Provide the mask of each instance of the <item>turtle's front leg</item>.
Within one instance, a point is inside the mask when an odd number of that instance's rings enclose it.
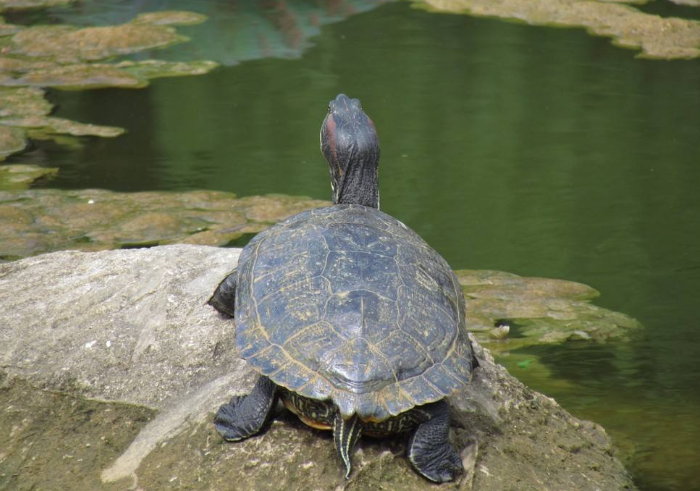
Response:
[[[460,457],[450,444],[448,440],[450,416],[448,404],[443,400],[412,409],[424,420],[418,427],[410,438],[408,446],[408,456],[409,460],[418,472],[431,481],[440,483],[454,480],[457,476],[463,472],[463,465]]]
[[[234,318],[236,285],[238,274],[237,269],[236,269],[231,273],[220,283],[212,296],[207,303],[212,306],[221,313]]]
[[[251,393],[245,396],[233,396],[229,403],[221,406],[216,415],[214,421],[217,430],[226,441],[239,441],[254,435],[261,431],[266,422],[271,416],[274,410],[276,401],[276,385],[267,377],[261,375]]]

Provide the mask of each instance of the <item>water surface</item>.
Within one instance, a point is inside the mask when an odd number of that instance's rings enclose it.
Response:
[[[499,269],[524,275],[562,278],[592,285],[604,293],[599,304],[635,317],[648,327],[643,337],[631,343],[600,347],[573,343],[563,347],[535,349],[501,359],[513,373],[534,388],[554,397],[577,416],[603,424],[627,454],[641,491],[700,490],[697,464],[700,460],[700,339],[697,308],[700,289],[700,144],[700,62],[636,60],[633,53],[575,29],[561,30],[413,10],[405,3],[388,4],[341,21],[341,15],[304,32],[299,48],[264,57],[257,44],[230,60],[221,49],[239,34],[236,12],[213,0],[188,4],[187,8],[215,16],[211,23],[187,28],[204,56],[230,64],[204,77],[157,80],[149,89],[51,93],[60,117],[128,128],[128,135],[112,140],[88,140],[82,150],[68,150],[44,143],[10,161],[40,163],[61,168],[58,177],[45,186],[67,188],[105,188],[119,191],[217,189],[248,195],[272,192],[330,198],[327,165],[318,150],[318,132],[328,101],[341,91],[360,99],[378,128],[383,153],[380,166],[382,209],[408,224],[444,255],[454,268]],[[49,11],[51,17],[89,23],[89,13],[69,9]],[[514,360],[537,356],[545,372],[518,367]],[[169,59],[194,55],[184,47],[149,54]],[[289,2],[294,13],[309,8],[309,2]],[[143,2],[150,10],[159,7],[158,2]],[[110,3],[119,15],[121,2]]]

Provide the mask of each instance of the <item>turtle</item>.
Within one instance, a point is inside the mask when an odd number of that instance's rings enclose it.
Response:
[[[445,398],[468,384],[477,363],[465,325],[465,301],[457,278],[445,260],[416,233],[393,217],[379,210],[378,174],[379,146],[374,123],[364,112],[359,100],[340,94],[330,102],[321,130],[321,149],[330,166],[333,206],[301,212],[256,235],[243,249],[236,268],[219,285],[208,303],[235,322],[236,346],[242,358],[260,374],[250,394],[234,397],[218,409],[214,421],[217,430],[226,441],[239,441],[259,433],[273,414],[278,400],[310,427],[332,430],[334,443],[349,479],[352,470],[351,451],[362,434],[382,438],[395,433],[408,433],[407,457],[414,469],[428,480],[439,483],[454,480],[464,471],[460,457],[449,442],[450,410]]]

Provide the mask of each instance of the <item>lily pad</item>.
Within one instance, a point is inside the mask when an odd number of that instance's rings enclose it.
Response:
[[[119,193],[101,190],[67,191],[44,189],[0,192],[0,258],[8,260],[51,251],[69,249],[93,250],[148,246],[173,243],[186,243],[208,245],[225,245],[245,234],[257,232],[284,218],[308,209],[329,205],[328,202],[301,197],[291,197],[278,195],[238,198],[232,193],[209,191],[197,191],[182,193],[155,192]],[[28,219],[17,220],[17,213]]]
[[[26,145],[26,135],[23,130],[16,128],[0,126],[0,161],[3,161],[8,155],[22,151]]]
[[[567,341],[588,340],[599,342],[625,339],[642,326],[638,321],[624,314],[593,305],[590,301],[600,295],[596,290],[580,283],[551,279],[522,277],[514,274],[495,271],[474,271],[462,270],[457,273],[467,300],[469,329],[476,333],[478,339],[496,352],[503,352],[534,345],[563,343]],[[505,336],[494,336],[495,325],[503,323],[505,319],[513,322]]]
[[[5,190],[14,190],[27,189],[33,182],[45,177],[54,175],[58,172],[58,168],[48,168],[31,165],[4,165],[0,167],[0,191]]]
[[[584,0],[413,0],[417,6],[439,12],[462,13],[478,16],[503,18],[535,25],[546,25],[564,27],[583,27],[593,34],[612,38],[616,45],[642,50],[641,57],[665,59],[684,58],[695,58],[700,56],[700,21],[669,17],[667,18],[645,13],[631,6],[610,2]]]

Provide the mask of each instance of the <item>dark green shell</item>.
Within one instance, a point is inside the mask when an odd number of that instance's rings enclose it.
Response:
[[[333,401],[345,418],[357,413],[364,420],[382,421],[417,406],[441,399],[468,383],[473,367],[473,353],[466,333],[464,300],[457,278],[442,257],[402,223],[375,209],[357,205],[336,205],[299,214],[259,234],[246,247],[239,258],[236,304],[237,345],[244,359],[277,384],[308,398]]]

